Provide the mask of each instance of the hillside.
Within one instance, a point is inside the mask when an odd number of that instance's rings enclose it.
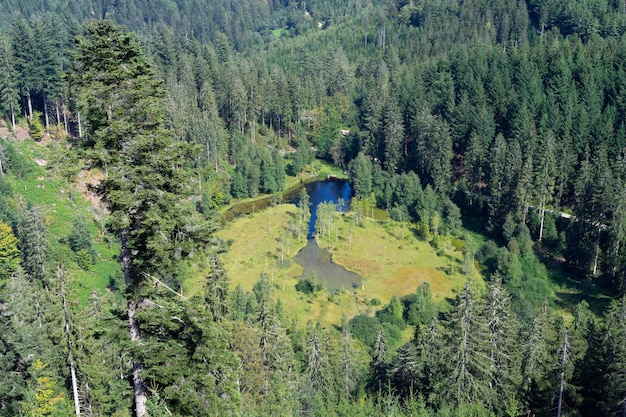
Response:
[[[626,105],[626,15],[620,2],[600,0],[581,2],[531,0],[457,1],[153,1],[0,1],[0,293],[0,416],[144,415],[265,415],[584,416],[623,414],[626,331],[623,324],[626,220]],[[306,243],[301,234],[310,214],[307,204],[290,205],[287,189],[327,175],[346,177],[354,193],[347,213],[325,204],[315,233],[322,253],[359,276],[335,293],[324,288],[334,276],[303,276],[294,256]],[[239,204],[253,209],[233,221],[221,215]]]

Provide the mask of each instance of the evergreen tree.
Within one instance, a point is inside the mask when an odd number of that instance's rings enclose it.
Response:
[[[8,115],[10,119],[12,128],[15,129],[16,125],[16,115],[19,111],[19,93],[17,85],[17,75],[9,35],[0,31],[0,69],[3,69],[0,72],[0,108],[4,115]]]
[[[494,401],[491,405],[491,409],[497,409],[499,405],[504,404],[508,401],[516,398],[521,381],[519,372],[521,364],[518,339],[519,324],[515,315],[511,309],[510,297],[502,285],[502,279],[499,274],[493,274],[490,279],[484,314],[488,328],[489,345],[488,352],[491,379],[489,383],[489,387],[493,394]]]
[[[553,400],[558,384],[557,377],[557,370],[558,328],[558,324],[545,301],[543,307],[538,310],[531,324],[527,330],[527,341],[523,347],[522,360],[522,387],[526,404],[532,412],[544,414],[553,409]]]
[[[12,229],[6,224],[0,221],[0,292],[4,286],[5,287],[10,276],[20,263],[20,252],[18,248],[18,240],[13,233]]]
[[[356,198],[361,199],[369,198],[372,188],[372,164],[368,157],[361,153],[350,163],[348,168],[349,170],[351,179]]]
[[[33,118],[33,114],[32,93],[39,90],[41,81],[43,77],[40,69],[38,66],[39,59],[33,31],[28,23],[23,18],[18,18],[13,25],[11,33],[13,56],[15,60],[15,70],[19,74],[18,85],[22,100],[26,99],[26,107],[25,112],[31,121]]]
[[[18,222],[18,228],[19,246],[22,256],[22,263],[26,271],[33,280],[42,281],[46,278],[48,272],[47,263],[47,259],[49,248],[47,240],[48,236],[48,231],[42,214],[38,208],[34,206],[25,209],[21,212]]]
[[[447,359],[445,379],[441,381],[438,390],[441,394],[443,404],[455,405],[468,404],[482,404],[486,406],[494,402],[494,393],[490,391],[489,385],[493,377],[488,353],[490,348],[487,322],[481,314],[482,309],[481,300],[475,298],[468,280],[461,293],[457,297],[454,308],[447,319],[447,332],[445,340],[445,350]]]
[[[190,200],[186,198],[190,193],[185,187],[187,181],[182,167],[189,152],[184,143],[172,141],[163,127],[164,108],[162,83],[158,81],[133,36],[124,33],[109,20],[91,22],[85,26],[85,35],[78,39],[71,82],[79,93],[79,107],[89,131],[80,144],[93,165],[106,169],[107,176],[94,188],[111,211],[109,229],[120,238],[121,250],[120,259],[127,290],[129,330],[133,345],[137,345],[144,335],[136,315],[142,307],[142,292],[148,289],[145,280],[154,275],[170,276],[179,260],[192,253],[198,242],[211,240],[211,231],[200,217]],[[147,389],[142,373],[144,366],[140,358],[134,354],[132,374],[136,415],[140,417],[146,414]]]
[[[383,327],[382,326],[379,330],[372,348],[372,360],[370,364],[370,373],[368,385],[369,390],[373,393],[378,392],[384,392],[386,386],[389,379],[389,375],[391,360],[391,356],[384,332]]]

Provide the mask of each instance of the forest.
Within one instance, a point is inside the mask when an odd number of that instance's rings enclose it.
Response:
[[[227,0],[90,0],[0,1],[0,416],[478,416],[609,416],[626,414],[626,2],[615,0],[347,0]],[[222,213],[235,203],[267,196],[279,207],[285,190],[328,168],[348,177],[354,193],[350,213],[340,214],[328,205],[318,220],[330,246],[333,219],[345,229],[335,242],[366,238],[377,227],[405,236],[396,249],[401,257],[413,243],[429,256],[452,259],[458,266],[438,273],[468,278],[451,296],[441,294],[434,276],[407,293],[372,298],[362,314],[343,315],[337,324],[299,320],[272,275],[262,272],[244,290],[224,260],[249,255],[234,253],[235,243],[222,237]],[[300,225],[310,214],[303,195],[290,224],[272,239],[282,248],[274,262],[283,264],[285,241],[295,247],[303,242]],[[312,280],[289,281],[305,306],[337,298]],[[385,214],[386,221],[373,220],[375,208]],[[272,228],[259,222],[252,231]]]

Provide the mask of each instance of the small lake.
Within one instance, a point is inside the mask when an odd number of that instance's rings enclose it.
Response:
[[[301,278],[311,277],[316,279],[323,284],[331,293],[343,288],[348,289],[360,286],[361,280],[359,275],[347,270],[343,267],[334,263],[330,252],[326,249],[320,249],[313,237],[315,230],[315,222],[317,218],[317,208],[320,203],[329,202],[340,204],[337,209],[344,212],[348,210],[350,199],[352,195],[352,189],[347,181],[335,180],[327,180],[313,183],[306,186],[311,205],[311,217],[307,245],[295,256],[294,261],[303,267]],[[298,204],[299,202],[296,198],[293,203]]]
[[[317,218],[317,208],[320,203],[326,203],[331,202],[338,205],[337,210],[341,212],[347,212],[352,194],[352,189],[350,185],[347,181],[339,180],[328,180],[324,181],[317,181],[306,186],[307,193],[309,194],[311,215],[309,225],[308,234],[307,239],[312,240],[315,232],[315,225]],[[295,198],[292,203],[299,205],[299,199]],[[341,200],[342,204],[339,204]]]

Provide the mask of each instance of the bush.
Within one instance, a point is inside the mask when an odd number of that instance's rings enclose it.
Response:
[[[37,141],[41,140],[46,133],[45,128],[42,123],[40,119],[42,113],[34,112],[32,120],[29,121],[29,132],[32,137]]]
[[[356,316],[349,321],[349,328],[354,337],[362,341],[366,346],[372,346],[374,343],[381,325],[380,321],[375,317],[371,317],[362,313],[361,315]]]
[[[92,255],[89,251],[82,249],[75,253],[75,259],[80,268],[81,268],[86,271],[90,269],[93,265],[93,259]]]
[[[301,278],[295,286],[296,290],[305,294],[309,295],[322,290],[323,286],[321,283],[317,282],[307,276],[306,278]]]

